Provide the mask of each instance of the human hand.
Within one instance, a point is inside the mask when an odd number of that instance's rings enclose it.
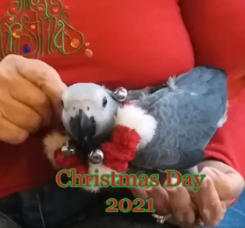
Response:
[[[146,189],[132,188],[131,191],[134,196],[146,199],[147,198],[153,198],[154,202],[154,208],[159,215],[164,215],[173,214],[172,218],[167,221],[181,227],[193,227],[197,225],[206,226],[216,226],[223,218],[227,209],[242,192],[244,187],[244,181],[240,174],[236,172],[233,168],[221,162],[213,160],[200,162],[199,167],[200,173],[207,174],[200,189],[198,192],[192,192],[186,188],[180,186],[173,188],[164,188],[160,186],[156,188]]]
[[[52,104],[58,114],[60,107],[60,100],[61,94],[65,86],[58,74],[54,69],[43,62],[38,60],[29,59],[15,55],[9,55],[0,62],[0,141],[2,141],[13,144],[18,144],[23,142],[32,133],[36,132],[41,126],[49,124],[52,116]]]

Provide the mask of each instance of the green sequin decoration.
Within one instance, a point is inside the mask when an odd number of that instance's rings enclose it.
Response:
[[[59,52],[64,55],[70,55],[75,53],[82,49],[85,45],[85,38],[83,34],[70,25],[68,23],[70,18],[70,14],[65,8],[64,4],[59,0],[18,0],[11,2],[7,9],[7,14],[0,19],[0,59],[11,53],[22,55],[28,57],[34,57],[38,58],[45,54],[54,54]],[[65,44],[71,45],[70,44],[74,38],[80,41],[78,46],[69,51]],[[24,45],[28,45],[32,48],[29,53],[22,54],[22,48]],[[15,31],[21,32],[21,36],[17,38],[13,35]]]

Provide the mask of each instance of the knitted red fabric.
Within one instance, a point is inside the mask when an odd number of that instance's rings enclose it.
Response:
[[[75,168],[77,173],[82,174],[87,174],[88,172],[88,168],[87,164],[83,161],[82,160],[77,154],[70,156],[65,156],[61,151],[61,149],[60,149],[55,152],[55,162],[57,166],[61,169],[68,169]]]
[[[111,142],[107,142],[101,145],[101,148],[105,156],[104,163],[107,167],[115,171],[120,172],[125,172],[128,167],[128,162],[132,161],[135,157],[138,144],[139,144],[140,138],[139,134],[136,131],[124,126],[119,125],[115,129],[112,138]],[[55,161],[59,168],[64,169],[77,168],[77,173],[84,174],[88,174],[88,166],[78,155],[66,156],[60,151],[62,150],[57,150],[55,154]],[[123,105],[130,105],[130,101],[125,101]]]
[[[113,134],[111,142],[107,142],[103,144],[102,144],[101,148],[104,153],[105,157],[104,164],[108,167],[118,172],[125,172],[128,167],[128,162],[133,160],[135,157],[138,144],[139,144],[140,138],[139,134],[136,131],[124,126],[117,126]]]
[[[128,167],[128,162],[132,161],[135,157],[138,144],[140,140],[140,137],[136,131],[128,128],[124,126],[117,126],[113,134],[111,142],[107,142],[102,144],[101,148],[105,156],[104,163],[106,166],[118,172],[125,172]],[[88,169],[87,165],[77,154],[70,156],[66,156],[60,151],[62,150],[57,150],[55,154],[55,161],[57,165],[60,169],[64,169],[77,168],[77,173],[84,174],[88,174]]]

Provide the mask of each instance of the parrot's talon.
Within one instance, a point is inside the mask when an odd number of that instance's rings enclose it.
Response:
[[[94,164],[97,164],[102,162],[104,158],[104,155],[102,151],[98,149],[91,151],[89,155],[88,156],[89,161]]]
[[[75,147],[71,145],[70,141],[68,141],[70,140],[66,141],[66,143],[62,146],[61,151],[65,156],[71,156],[75,154],[76,152],[76,151]]]
[[[165,221],[162,217],[161,219],[157,219],[157,223],[162,224],[164,224]]]
[[[152,214],[153,217],[157,219],[157,221],[156,222],[160,224],[164,224],[166,220],[170,218],[172,215],[170,214],[164,216],[156,214]]]
[[[126,101],[128,94],[127,90],[125,88],[121,87],[119,88],[117,88],[114,92],[115,99],[119,102],[122,103]]]

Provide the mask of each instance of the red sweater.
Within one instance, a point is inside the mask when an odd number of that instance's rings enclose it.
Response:
[[[78,82],[92,82],[104,84],[111,88],[122,86],[130,88],[140,88],[151,85],[157,85],[167,80],[169,76],[179,74],[188,70],[194,66],[194,57],[193,48],[189,35],[190,31],[186,29],[177,0],[136,0],[132,1],[118,0],[75,0],[71,1],[67,0],[59,1],[57,5],[51,5],[51,1],[47,1],[49,5],[27,5],[28,0],[19,0],[20,4],[11,4],[11,0],[0,1],[0,59],[8,54],[15,53],[33,58],[38,58],[48,63],[56,69],[64,82],[68,85]],[[0,198],[12,193],[46,183],[54,178],[55,172],[43,153],[42,140],[47,131],[43,131],[31,137],[24,143],[20,145],[10,145],[0,142]],[[238,99],[230,108],[228,123],[220,130],[207,150],[207,155],[222,160],[234,167],[245,176],[245,170],[242,166],[242,149],[245,145],[245,140],[242,140],[242,129],[245,124],[245,120],[241,114],[245,111],[245,96]],[[88,58],[88,54],[92,52],[93,56]],[[23,26],[22,31],[18,30]]]

